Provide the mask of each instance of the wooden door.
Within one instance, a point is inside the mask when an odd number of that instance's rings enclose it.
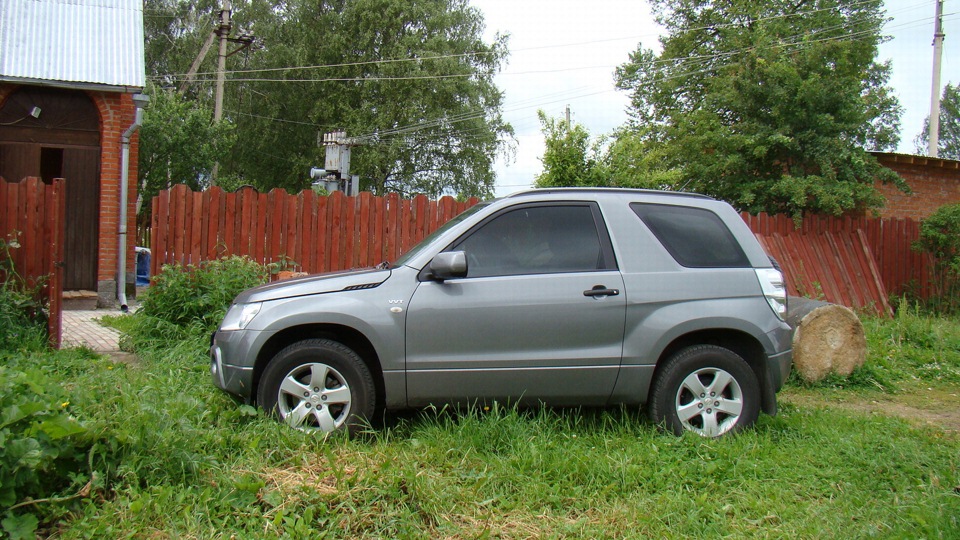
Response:
[[[65,148],[63,152],[63,163],[61,177],[65,179],[66,194],[66,232],[64,246],[66,267],[64,269],[64,288],[68,290],[97,290],[100,185],[99,178],[99,149]]]

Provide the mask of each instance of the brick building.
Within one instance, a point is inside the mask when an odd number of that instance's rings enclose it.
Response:
[[[943,205],[960,203],[960,161],[892,153],[872,152],[881,165],[891,169],[900,175],[912,189],[913,193],[907,194],[900,191],[893,185],[879,185],[879,189],[887,200],[887,204],[880,212],[881,217],[888,217],[921,219],[927,217]]]
[[[126,230],[135,231],[134,202],[136,198],[137,172],[136,99],[145,82],[142,0],[3,0],[0,4],[0,176],[13,183],[27,176],[64,179],[67,192],[64,289],[97,291],[99,306],[113,305],[120,295],[117,285],[120,268],[119,246],[124,244],[126,281],[130,281],[135,272],[134,245],[126,240],[121,223],[121,186],[126,166]],[[122,160],[125,147],[128,159]]]

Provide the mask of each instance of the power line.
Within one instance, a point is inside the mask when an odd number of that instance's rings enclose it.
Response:
[[[480,119],[492,113],[504,114],[534,107],[540,107],[573,99],[616,91],[612,89],[605,89],[601,91],[572,95],[568,92],[555,94],[561,97],[553,101],[544,101],[542,97],[525,101],[531,105],[515,105],[509,109],[491,108],[474,109],[455,116],[438,118],[409,125],[380,130],[358,136],[359,139],[385,141],[392,139],[427,140],[431,137],[438,137],[445,133],[452,133],[452,127],[439,134],[419,136],[419,139],[412,139],[410,135],[426,130]],[[755,46],[713,54],[683,58],[679,62],[674,59],[659,59],[653,62],[653,66],[663,66],[661,69],[646,72],[648,76],[659,77],[662,82],[723,69],[737,63],[731,62],[717,64],[712,62],[718,60],[727,60],[737,55],[756,50]],[[857,27],[861,21],[845,21],[844,23],[825,28],[813,33],[800,33],[784,37],[781,45],[785,53],[799,51],[821,42],[850,40],[873,34],[871,29],[840,36],[831,36],[810,40],[811,35]],[[378,77],[374,78],[335,79],[319,79],[324,81],[333,80],[365,81],[378,80],[412,80],[407,77]],[[702,66],[710,64],[707,68],[690,70],[683,73],[669,73],[679,68]],[[271,82],[275,79],[230,79],[234,82]],[[418,78],[429,79],[470,76],[471,75],[431,75]],[[889,30],[904,28],[919,21],[909,21],[885,28]],[[283,82],[311,82],[315,80],[289,79],[276,79]],[[291,122],[314,126],[316,124],[275,119],[279,121]],[[364,64],[373,64],[381,62],[367,62]],[[294,68],[276,68],[277,70]],[[401,59],[395,61],[409,61]]]
[[[466,73],[462,74],[451,74],[389,77],[373,76],[311,79],[293,78],[272,79],[268,78],[230,78],[226,82],[237,83],[245,82],[276,83],[312,83],[335,82],[371,82],[425,80],[437,80],[475,77],[478,73]],[[675,58],[655,60],[652,64],[669,64],[678,65],[704,63],[709,61],[737,55],[757,50],[757,46],[708,55],[697,55],[685,57],[678,62]],[[793,42],[784,42],[783,45],[803,45],[798,50],[813,44],[830,41],[842,41],[872,34],[870,29],[845,36]],[[554,70],[540,70],[524,72],[502,73],[507,76],[553,73],[608,68],[614,66],[585,66],[573,68],[565,68]],[[208,78],[199,78],[195,82],[213,82]],[[160,76],[153,76],[149,79],[156,80],[164,78]]]
[[[454,116],[437,118],[405,126],[376,131],[352,137],[358,140],[369,142],[399,137],[408,134],[448,124],[455,124],[482,118],[491,112],[496,112],[496,109],[475,109]],[[659,79],[662,82],[708,73],[734,65],[736,62],[668,75]],[[601,91],[586,93],[573,96],[567,95],[559,95],[557,99],[545,102],[538,99],[536,106],[541,107],[575,99],[615,91],[615,89],[606,89]],[[705,56],[699,60],[728,58],[737,54],[754,51],[755,46],[734,51]],[[789,49],[785,52],[792,52],[813,46],[817,43],[851,38],[850,35],[842,38],[823,38],[800,43],[800,47]],[[516,106],[500,111],[504,114],[527,109],[533,106]],[[872,33],[868,30],[852,35],[856,37]],[[685,63],[675,64],[675,67],[682,67]],[[665,64],[668,60],[662,60],[660,64]]]
[[[300,78],[231,78],[229,82],[290,82],[311,83],[334,82],[365,82],[449,79],[492,75],[473,72],[458,74],[423,75],[398,76],[394,77],[386,76],[338,77],[306,79]],[[805,32],[781,37],[783,44],[815,43],[834,40],[846,40],[872,34],[873,30],[866,30],[843,36],[835,36],[812,40],[807,39],[812,35],[823,34],[828,32],[844,30],[860,26],[863,22],[847,20],[840,24],[815,30],[814,32]],[[680,64],[699,63],[753,51],[757,47],[748,47],[740,49],[707,55],[690,55],[678,61],[672,58],[656,60],[653,64]],[[389,60],[321,66],[274,68],[262,70],[248,70],[230,71],[225,73],[247,73],[284,71],[300,69],[312,69],[322,67],[331,67],[411,61],[416,61],[420,59],[395,59]],[[502,76],[524,75],[606,68],[611,66],[583,66],[572,68],[563,68],[555,70],[537,70],[522,72],[501,72]],[[449,55],[444,57],[454,57],[478,54],[476,53],[468,53],[460,55]],[[917,22],[911,21],[892,27],[897,28]],[[166,78],[170,76],[154,76],[150,79]],[[210,79],[198,79],[205,82]],[[825,10],[812,10],[816,12]]]
[[[325,69],[399,63],[420,62],[430,60],[497,55],[500,51],[473,51],[457,54],[399,58],[329,64],[293,66],[225,71],[226,74],[266,73],[283,71]],[[576,47],[633,39],[634,40],[649,37],[659,37],[658,35],[644,34],[642,35],[614,38],[610,38],[523,48],[511,50],[510,54],[539,50]],[[822,12],[835,11],[836,8],[822,8],[820,9],[808,10],[787,14],[780,14],[752,19],[752,23],[781,19],[806,16]],[[684,31],[692,32],[744,26],[742,22],[730,22],[691,28]],[[840,7],[850,8],[873,3],[876,0],[863,0]],[[150,78],[182,78],[187,74],[162,74]],[[217,72],[201,72],[196,75],[213,75]],[[335,81],[341,79],[318,79],[317,82]],[[900,8],[895,12],[906,11],[914,7]],[[242,82],[248,79],[234,79]],[[924,6],[918,2],[917,6]],[[264,81],[273,81],[271,78]]]
[[[389,64],[411,62],[421,62],[429,60],[471,57],[472,56],[485,56],[499,54],[495,51],[478,51],[458,54],[403,58],[363,61],[334,64],[311,65],[252,69],[226,71],[227,74],[264,73],[281,71],[300,70],[329,69],[334,68]],[[167,74],[166,77],[180,78],[186,74]],[[196,75],[210,75],[215,74],[215,72],[203,72]]]
[[[420,76],[408,76],[386,77],[375,76],[371,77],[355,77],[333,78],[309,79],[278,79],[256,78],[234,78],[228,79],[228,82],[285,82],[308,83],[333,82],[367,82],[390,81],[427,80],[434,80],[460,78],[470,78],[478,75],[475,73],[467,73],[463,74],[428,75]],[[205,78],[198,80],[208,82],[214,79]]]

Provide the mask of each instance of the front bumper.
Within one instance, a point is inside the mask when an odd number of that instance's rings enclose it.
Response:
[[[213,381],[216,386],[249,402],[253,396],[254,370],[253,366],[236,365],[224,360],[236,358],[237,349],[245,341],[242,336],[243,332],[226,332],[218,331],[211,336],[210,354],[211,364],[210,368]]]

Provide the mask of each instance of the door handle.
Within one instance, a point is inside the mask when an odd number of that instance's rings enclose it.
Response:
[[[596,285],[592,289],[584,291],[582,295],[589,297],[595,297],[616,296],[621,292],[617,289],[610,289],[603,285]]]

